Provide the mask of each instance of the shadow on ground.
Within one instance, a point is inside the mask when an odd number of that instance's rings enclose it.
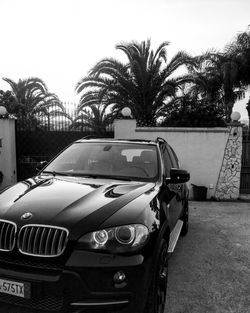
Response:
[[[189,232],[186,237],[180,239],[173,255],[169,261],[169,275],[168,294],[165,312],[172,313],[250,313],[250,207],[249,203],[235,202],[190,202],[190,225]]]

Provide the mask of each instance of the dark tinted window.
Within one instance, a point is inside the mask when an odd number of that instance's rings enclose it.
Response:
[[[102,175],[113,177],[119,176],[120,177],[150,181],[158,179],[158,159],[156,145],[127,143],[107,142],[79,142],[72,145],[63,152],[46,167],[45,171],[58,172],[62,172],[71,176],[78,175],[91,175],[95,176]]]

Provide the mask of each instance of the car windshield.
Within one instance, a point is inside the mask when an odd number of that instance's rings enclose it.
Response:
[[[43,171],[43,173],[49,173],[74,176],[84,176],[110,178],[127,180],[130,179],[146,181],[156,180],[158,176],[158,159],[156,146],[152,144],[105,142],[78,142],[71,145],[52,161]]]

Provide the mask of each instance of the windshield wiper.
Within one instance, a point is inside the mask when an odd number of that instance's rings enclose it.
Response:
[[[72,176],[72,174],[70,173],[59,172],[53,171],[42,171],[41,175],[42,174],[52,174],[54,176],[58,175],[63,176]]]
[[[70,173],[51,171],[43,171],[42,174],[51,174],[54,176],[58,175],[63,176],[81,177],[88,178],[92,178],[96,179],[99,178],[119,180],[127,181],[131,181],[132,179],[128,177],[120,176],[116,176],[101,174],[92,174],[88,173],[84,174],[85,173],[70,172]]]
[[[101,174],[95,174],[97,175],[92,175],[96,178],[104,178],[118,180],[128,181],[132,181],[131,178],[122,176],[117,176],[116,174],[116,176]]]

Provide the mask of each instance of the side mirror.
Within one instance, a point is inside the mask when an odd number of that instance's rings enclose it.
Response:
[[[175,184],[184,183],[190,180],[190,174],[185,170],[173,168],[170,171],[170,179],[167,180],[167,183],[171,183]]]
[[[48,161],[41,161],[37,163],[36,167],[36,171],[39,172],[40,171],[47,165]]]

